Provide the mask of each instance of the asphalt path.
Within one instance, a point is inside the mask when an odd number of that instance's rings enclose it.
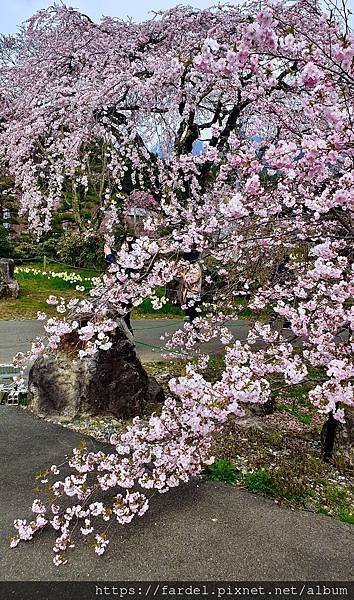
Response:
[[[160,339],[163,334],[167,332],[171,333],[183,327],[184,321],[181,319],[150,319],[148,320],[136,320],[132,322],[135,338],[136,349],[138,354],[143,362],[149,362],[159,360],[165,355],[173,358],[177,355],[173,352],[169,352],[164,349],[164,342]],[[18,352],[25,352],[30,349],[31,341],[44,333],[43,322],[34,320],[0,320],[0,364],[7,364],[11,363],[13,356]],[[243,320],[229,322],[228,325],[234,336],[234,338],[242,341],[246,340],[249,327],[248,323]],[[223,348],[220,341],[216,340],[201,346],[205,352],[215,352],[219,351]]]
[[[325,516],[302,511],[293,511],[281,508],[271,501],[223,483],[195,481],[153,498],[150,510],[141,518],[124,527],[114,523],[109,531],[110,543],[104,556],[99,558],[82,538],[69,556],[69,563],[59,568],[52,564],[52,549],[57,532],[45,529],[32,542],[22,543],[15,549],[9,549],[9,539],[13,532],[13,519],[30,517],[30,509],[33,499],[38,495],[34,490],[34,473],[53,464],[60,464],[64,456],[77,446],[84,437],[66,428],[41,420],[19,407],[0,406],[0,580],[5,581],[162,581],[223,580],[238,581],[352,581],[354,536],[352,527]],[[95,451],[105,447],[90,438],[86,438],[89,448]]]

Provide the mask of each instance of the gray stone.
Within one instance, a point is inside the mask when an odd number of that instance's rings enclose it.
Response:
[[[264,416],[272,414],[275,412],[275,407],[276,405],[275,398],[272,397],[264,403],[260,404],[250,404],[249,407],[250,413],[257,416]]]
[[[0,299],[5,298],[11,298],[16,299],[19,294],[19,285],[14,276],[14,270],[15,264],[12,259],[0,259]]]
[[[237,425],[245,429],[256,429],[264,433],[271,431],[272,429],[265,421],[265,420],[260,417],[254,416],[245,416],[237,419]]]
[[[155,378],[153,377],[149,377],[148,380],[148,398],[150,403],[153,404],[159,404],[164,402],[165,398],[164,392],[162,388]]]
[[[120,419],[125,419],[141,414],[145,405],[150,402],[164,401],[163,391],[156,381],[149,381],[148,376],[136,354],[131,335],[123,323],[115,331],[112,347],[108,350],[98,352],[97,355],[79,360],[72,347],[62,348],[36,360],[29,373],[29,410],[40,416],[53,416],[70,417],[94,415],[112,415]]]

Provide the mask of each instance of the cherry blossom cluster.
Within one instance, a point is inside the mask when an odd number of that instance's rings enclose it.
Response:
[[[66,551],[75,547],[77,535],[92,536],[95,552],[99,555],[103,554],[109,541],[108,529],[113,520],[126,525],[135,517],[144,515],[149,507],[149,497],[155,492],[162,494],[201,473],[204,465],[214,462],[210,452],[214,433],[218,431],[230,415],[243,415],[242,404],[266,402],[270,394],[269,384],[265,379],[255,378],[249,365],[250,353],[238,342],[226,352],[226,368],[221,380],[213,384],[206,381],[197,368],[188,364],[186,376],[170,380],[170,389],[173,395],[166,400],[161,415],[152,415],[146,423],[137,416],[123,434],[112,436],[111,443],[115,446],[110,454],[89,452],[83,447],[74,450],[67,464],[60,467],[53,465],[47,472],[40,474],[41,484],[50,488],[47,502],[37,499],[33,501],[32,510],[34,518],[30,521],[19,519],[15,521],[16,536],[11,540],[11,546],[16,547],[20,541],[30,541],[36,532],[49,524],[58,534],[53,549],[55,566],[66,562]],[[64,473],[64,478],[51,483],[51,477]],[[108,500],[106,492],[114,491],[115,495]],[[68,497],[72,503],[67,506]]]
[[[101,168],[96,183],[98,213],[110,214],[110,238],[124,203],[147,208],[142,230],[129,248],[117,249],[117,261],[84,299],[47,299],[57,307],[58,317],[46,321],[46,336],[34,343],[31,358],[58,349],[73,338],[78,359],[107,349],[123,314],[173,281],[187,265],[185,252],[198,251],[209,297],[192,325],[187,324],[167,341],[168,347],[198,354],[199,344],[216,337],[226,350],[226,365],[218,383],[210,385],[201,374],[207,359],[200,355],[196,365],[187,367],[185,377],[169,383],[173,397],[168,399],[160,417],[151,418],[148,426],[138,419],[110,455],[75,453],[71,466],[79,473],[54,484],[54,494],[77,497],[78,504],[52,518],[48,511],[30,523],[16,522],[21,540],[42,526],[42,519],[53,520],[61,533],[55,546],[59,564],[62,552],[73,544],[71,524],[84,518],[84,532],[91,533],[92,493],[118,486],[128,490],[110,510],[124,520],[145,509],[147,498],[131,495],[136,481],[143,487],[165,491],[178,482],[198,473],[208,459],[212,436],[229,414],[240,414],[239,403],[264,401],[270,393],[268,381],[275,377],[284,387],[306,382],[311,387],[309,398],[320,411],[343,421],[347,409],[353,406],[353,255],[354,159],[353,104],[354,92],[354,37],[349,28],[345,6],[323,14],[317,2],[298,0],[257,3],[200,10],[179,6],[139,25],[106,17],[97,25],[75,10],[62,6],[40,11],[17,36],[3,39],[0,51],[0,161],[14,181],[23,214],[39,235],[48,229],[70,183],[73,197],[92,194],[92,177],[98,162]],[[243,346],[233,340],[226,322],[246,306],[257,318]],[[106,532],[94,529],[96,549],[102,554],[107,544]],[[103,508],[102,519],[112,515]],[[263,311],[269,322],[257,317]],[[87,476],[96,473],[93,485]]]

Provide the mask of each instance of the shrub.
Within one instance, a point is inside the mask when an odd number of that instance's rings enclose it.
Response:
[[[105,263],[104,261],[103,248],[104,244],[103,235],[99,233],[95,233],[90,235],[83,235],[82,232],[76,231],[65,233],[58,239],[57,246],[57,257],[62,263],[79,267],[104,267]]]
[[[59,234],[57,233],[52,233],[51,235],[45,236],[40,240],[37,240],[35,236],[29,233],[22,232],[19,237],[14,240],[14,257],[21,260],[27,260],[33,258],[42,257],[45,255],[52,258],[57,258],[57,249]]]

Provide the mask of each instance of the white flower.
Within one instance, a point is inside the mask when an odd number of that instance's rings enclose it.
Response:
[[[242,196],[240,193],[236,193],[228,202],[224,202],[220,204],[219,208],[221,213],[228,217],[239,218],[245,216],[249,214],[248,210],[244,206],[242,200]]]

